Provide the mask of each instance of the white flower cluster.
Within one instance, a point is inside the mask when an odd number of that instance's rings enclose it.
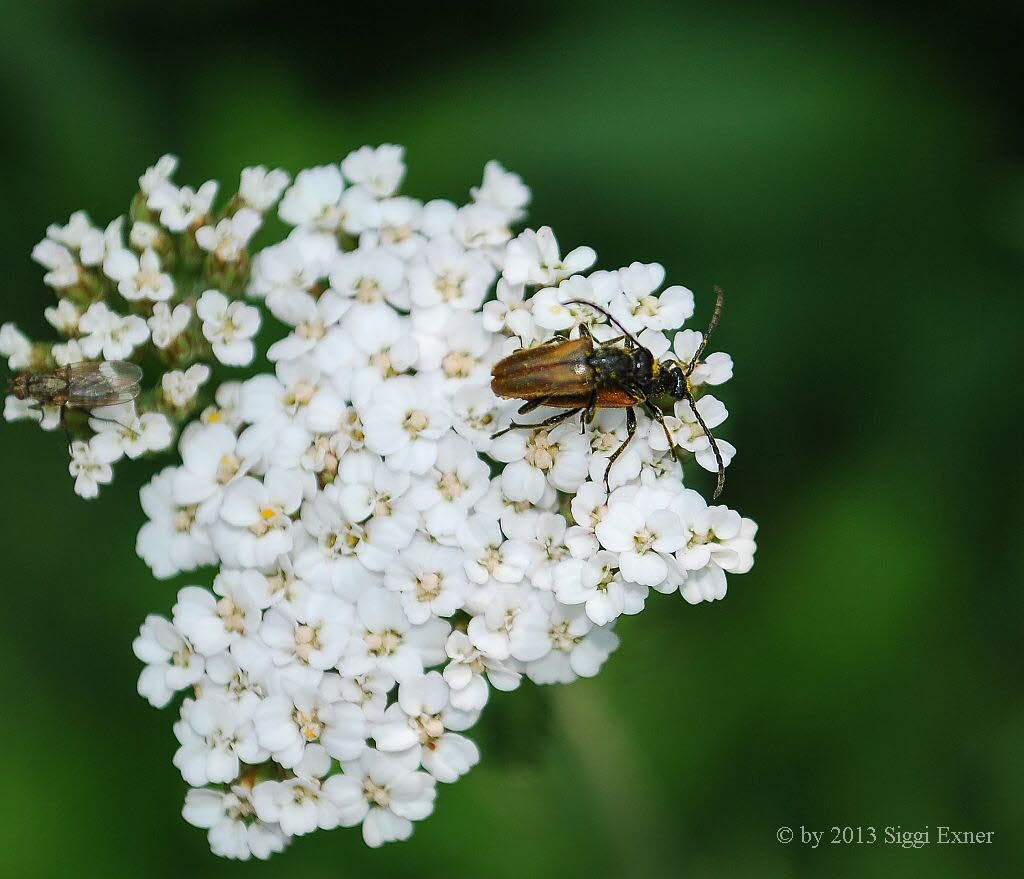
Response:
[[[658,356],[691,359],[702,334],[689,330],[667,337],[695,311],[692,292],[680,286],[663,289],[663,268],[639,263],[614,271],[590,271],[596,254],[583,246],[563,256],[549,227],[512,235],[531,195],[519,177],[491,161],[466,206],[397,195],[405,170],[401,147],[361,148],[339,163],[301,171],[280,200],[279,215],[294,228],[285,240],[256,254],[248,292],[291,331],[269,349],[274,371],[217,388],[216,402],[180,436],[181,465],[163,470],[141,493],[148,520],[138,536],[138,551],[159,578],[216,565],[212,588],[181,588],[170,619],[148,616],[133,647],[144,664],[138,691],[158,708],[187,690],[174,731],[180,746],[173,760],[188,785],[185,820],[208,830],[212,851],[230,858],[269,857],[297,834],[359,824],[369,846],[406,838],[433,809],[437,783],[453,783],[480,761],[477,746],[463,734],[479,718],[492,688],[514,690],[525,677],[539,685],[595,676],[617,644],[615,620],[642,611],[651,589],[698,602],[724,597],[727,573],[743,573],[753,565],[755,523],[683,486],[680,462],[670,453],[661,427],[640,415],[640,430],[603,483],[607,458],[626,438],[624,411],[603,409],[585,434],[574,424],[494,435],[520,403],[496,399],[489,386],[492,366],[511,351],[589,326],[599,340],[616,334],[593,309],[563,303],[578,298],[603,306]],[[666,420],[678,443],[708,470],[716,459],[687,404]],[[198,306],[232,362],[238,338],[225,330],[232,304],[205,293]],[[690,377],[698,393],[731,377],[729,355],[711,354]],[[181,225],[204,197],[201,190],[168,202],[161,220]],[[718,426],[727,416],[724,405],[706,392],[697,403],[707,425]],[[206,239],[218,248],[242,235],[217,225]],[[718,441],[727,462],[736,450]]]
[[[44,280],[58,296],[57,306],[44,309],[47,320],[66,341],[58,343],[33,343],[10,322],[0,327],[0,351],[11,371],[42,375],[88,361],[158,361],[164,371],[138,399],[116,405],[85,408],[84,403],[8,395],[3,409],[6,420],[32,419],[51,430],[61,425],[70,434],[87,436],[70,443],[70,469],[78,495],[93,498],[112,477],[112,463],[171,447],[175,431],[197,407],[201,387],[211,375],[203,361],[242,367],[252,362],[256,350],[252,340],[261,325],[259,309],[240,301],[247,285],[250,265],[249,242],[289,182],[288,174],[259,167],[243,170],[239,191],[219,213],[213,209],[218,186],[210,180],[195,190],[171,182],[178,160],[166,155],[141,177],[126,230],[126,217],[119,217],[102,229],[95,226],[84,211],[75,212],[65,225],[51,225],[31,256],[46,269]],[[77,407],[87,416],[75,419],[63,409]]]

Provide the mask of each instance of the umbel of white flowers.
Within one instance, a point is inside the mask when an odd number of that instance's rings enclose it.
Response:
[[[696,603],[724,598],[728,574],[746,573],[754,563],[756,523],[688,488],[660,427],[641,415],[639,433],[603,481],[608,456],[626,439],[624,411],[603,410],[585,435],[572,423],[492,437],[519,404],[496,399],[488,386],[492,365],[511,351],[588,327],[599,341],[617,334],[596,311],[565,301],[579,298],[602,306],[654,353],[689,363],[701,338],[697,329],[678,330],[695,312],[692,291],[665,283],[661,265],[636,263],[613,271],[593,270],[595,251],[583,246],[562,254],[550,227],[514,233],[531,195],[519,177],[492,161],[465,205],[398,195],[405,168],[402,148],[385,144],[297,174],[249,168],[224,211],[212,212],[216,183],[189,189],[169,181],[177,160],[165,156],[141,178],[126,247],[120,220],[101,232],[80,213],[50,232],[35,254],[61,299],[46,315],[69,341],[61,345],[32,344],[8,324],[0,335],[0,349],[15,370],[96,357],[126,358],[148,345],[169,368],[139,405],[159,421],[123,429],[118,448],[129,457],[166,446],[180,425],[180,464],[163,469],[140,493],[147,520],[136,549],[159,579],[213,566],[212,585],[181,588],[170,617],[148,616],[133,647],[144,664],[138,691],[158,708],[185,691],[174,731],[180,745],[173,759],[189,787],[182,815],[207,833],[213,852],[231,858],[267,857],[299,834],[357,824],[371,847],[406,838],[433,811],[437,785],[455,782],[481,759],[476,745],[464,735],[485,708],[491,687],[513,691],[524,676],[541,685],[594,676],[617,645],[616,619],[643,610],[652,589]],[[262,309],[289,330],[269,349],[270,370],[244,382],[223,382],[199,418],[188,424],[209,372],[201,362],[249,363]],[[726,407],[708,391],[732,377],[732,358],[714,352],[691,375],[699,412],[711,429],[726,421]],[[77,445],[72,467],[81,494],[92,494],[117,456],[98,435]],[[699,467],[714,471],[715,455],[687,403],[666,419],[675,439]],[[249,255],[250,237],[279,198],[278,214],[292,229],[284,240]],[[40,417],[9,397],[5,415]],[[726,464],[736,449],[718,440]]]

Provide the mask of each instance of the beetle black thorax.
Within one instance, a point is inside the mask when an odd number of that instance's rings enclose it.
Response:
[[[646,348],[624,349],[615,345],[602,345],[595,348],[593,352],[588,358],[588,364],[594,371],[594,377],[597,384],[646,387],[651,383],[654,372],[654,358]]]

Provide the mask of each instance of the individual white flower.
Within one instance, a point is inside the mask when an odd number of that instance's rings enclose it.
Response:
[[[409,495],[412,480],[409,474],[388,468],[380,458],[369,453],[353,454],[343,457],[335,484],[324,489],[322,497],[337,508],[350,522],[363,523],[362,536],[353,528],[343,541],[354,551],[363,565],[371,571],[384,571],[398,553],[408,546],[419,524],[419,517]],[[320,535],[318,524],[303,518],[311,534]],[[360,538],[360,545],[355,544],[355,538]]]
[[[241,760],[253,765],[268,759],[268,753],[258,744],[254,727],[249,716],[244,712],[240,712],[238,706],[219,696],[205,696],[196,700],[186,699],[182,705],[180,719],[173,728],[180,745],[172,760],[187,783],[195,787],[213,783],[227,783],[235,780],[239,774]]]
[[[327,830],[337,828],[341,819],[341,809],[321,782],[321,778],[329,772],[331,764],[330,758],[320,746],[315,745],[308,747],[306,757],[296,769],[296,776],[282,781],[268,780],[258,784],[253,788],[252,800],[261,821],[279,824],[283,832],[289,835],[301,835],[312,832],[318,828]]]
[[[445,237],[431,240],[410,266],[408,272],[411,300],[419,309],[444,304],[454,308],[473,311],[479,308],[496,277],[496,270],[490,260],[479,251],[467,250],[453,239]]]
[[[282,469],[269,471],[261,481],[247,475],[236,480],[226,489],[220,512],[223,521],[214,528],[213,535],[214,543],[223,560],[241,567],[264,567],[291,550],[293,543],[291,516],[298,511],[303,495],[302,482],[296,473]]]
[[[43,282],[56,289],[62,289],[75,285],[80,279],[80,269],[72,253],[65,247],[49,239],[45,239],[34,246],[32,253],[32,259],[47,269]]]
[[[47,238],[78,252],[79,259],[83,265],[95,265],[102,260],[105,247],[103,231],[93,225],[85,211],[77,211],[72,213],[66,225],[51,224],[47,229]]]
[[[267,170],[265,166],[260,165],[242,169],[240,177],[239,195],[249,208],[262,213],[270,209],[278,200],[290,181],[289,174],[282,169]]]
[[[404,148],[393,144],[383,144],[376,147],[364,146],[348,154],[341,162],[341,170],[350,182],[361,185],[379,198],[384,198],[395,194],[405,174]]]
[[[631,582],[654,587],[661,585],[669,575],[669,566],[674,564],[673,554],[685,544],[687,535],[684,525],[677,511],[671,507],[674,498],[670,493],[653,489],[628,486],[614,491],[609,499],[608,511],[594,531],[604,548],[618,555],[619,565],[623,578]]]
[[[336,365],[349,354],[350,339],[338,326],[338,322],[348,310],[351,303],[331,290],[327,290],[316,300],[306,296],[296,298],[286,316],[279,316],[282,320],[293,325],[296,329],[285,338],[276,342],[270,347],[267,357],[270,361],[292,360],[312,354],[319,367],[325,370]]]
[[[236,707],[238,711],[250,716],[256,707],[267,694],[267,687],[263,683],[270,668],[268,656],[264,662],[250,662],[247,670],[241,667],[231,652],[221,652],[206,658],[205,673],[195,690],[197,694],[220,696]],[[258,655],[258,651],[250,651],[244,655],[247,660],[251,660]],[[236,642],[234,649],[237,649],[240,642]]]
[[[191,645],[168,620],[157,615],[149,615],[141,627],[139,635],[132,643],[133,652],[145,665],[138,681],[138,692],[155,707],[163,707],[169,702],[175,692],[195,684],[202,678],[204,667],[203,657],[194,651]]]
[[[438,444],[437,456],[433,467],[417,480],[410,494],[410,501],[423,514],[426,531],[434,537],[440,539],[451,536],[466,519],[468,512],[485,494],[489,485],[489,467],[480,459],[467,441],[453,434],[447,434]]]
[[[273,664],[286,672],[281,679],[303,686],[319,686],[325,670],[334,667],[345,650],[351,634],[353,615],[352,606],[331,593],[316,591],[310,595],[301,608],[272,607],[264,614],[259,636],[270,651]]]
[[[262,224],[260,214],[249,208],[241,208],[233,215],[219,221],[215,226],[205,225],[197,229],[195,233],[196,241],[200,248],[211,253],[220,261],[226,263],[235,262],[239,259],[253,237]]]
[[[71,339],[64,343],[59,343],[52,346],[51,353],[57,366],[65,366],[74,363],[78,363],[86,359],[80,343],[78,339]]]
[[[359,706],[337,698],[337,693],[331,694],[330,677],[338,680],[336,675],[326,677],[320,687],[302,687],[286,688],[284,693],[271,696],[259,705],[255,713],[255,724],[260,743],[271,752],[274,760],[288,769],[298,765],[313,743],[319,743],[330,757],[343,760],[357,759],[365,752],[369,730],[366,718]]]
[[[698,464],[707,471],[716,472],[719,467],[710,442],[689,401],[684,400],[676,402],[673,415],[665,418],[667,428],[677,446],[694,454]],[[708,393],[696,400],[696,408],[708,429],[712,431],[726,421],[728,414],[725,405]],[[667,440],[659,425],[653,424],[648,433],[648,441],[652,449],[663,452],[667,447]],[[725,440],[715,438],[724,466],[728,467],[736,453],[736,447]]]
[[[352,635],[338,667],[342,675],[348,677],[357,676],[376,671],[389,676],[400,682],[421,676],[425,667],[444,661],[444,641],[450,630],[449,624],[436,618],[421,626],[412,626],[402,609],[398,596],[385,590],[366,590],[358,599]]]
[[[214,181],[207,181],[196,190],[186,186],[178,188],[168,183],[163,183],[157,186],[148,194],[147,205],[151,210],[159,211],[160,223],[172,232],[181,232],[198,223],[208,215],[218,190],[218,184]]]
[[[540,330],[534,321],[532,312],[533,300],[524,298],[524,284],[511,284],[503,277],[498,280],[495,300],[484,303],[482,310],[482,324],[489,332],[498,333],[515,338],[521,346],[530,345],[539,340]]]
[[[79,319],[79,331],[84,334],[80,341],[83,353],[90,359],[123,360],[130,356],[134,349],[144,343],[149,337],[149,328],[145,320],[136,315],[121,316],[113,312],[104,302],[94,302]]]
[[[424,218],[424,209],[422,203],[415,199],[404,197],[391,197],[378,202],[379,213],[376,228],[363,234],[360,238],[360,248],[380,246],[407,260],[420,252],[426,240],[420,231]],[[408,307],[397,303],[397,307]]]
[[[278,209],[281,219],[294,226],[329,231],[337,230],[342,217],[339,205],[344,186],[340,170],[337,165],[326,165],[307,169],[299,172],[294,181],[284,194]]]
[[[733,361],[730,355],[724,352],[714,352],[707,355],[697,365],[690,376],[690,384],[694,386],[723,384],[733,376]],[[682,330],[674,336],[673,349],[679,363],[684,367],[688,366],[701,343],[703,336],[698,330]]]
[[[535,531],[530,542],[533,553],[533,559],[528,574],[529,580],[536,589],[550,592],[554,587],[554,573],[559,564],[570,555],[565,538],[567,527],[565,518],[557,513],[540,513],[535,520]]]
[[[498,522],[483,515],[477,514],[469,517],[458,526],[456,533],[467,577],[475,585],[484,589],[488,587],[519,583],[533,563],[535,553],[531,545],[523,540],[504,539]]]
[[[204,788],[188,790],[182,812],[185,821],[194,826],[208,830],[208,840],[213,854],[231,859],[246,860],[252,857],[264,860],[274,853],[283,851],[288,840],[277,823],[266,823],[258,819],[251,797],[252,784],[241,782],[226,790]]]
[[[242,423],[240,409],[242,390],[242,382],[223,382],[218,387],[214,394],[216,405],[207,407],[201,415],[202,422],[207,424],[220,423],[237,432]]]
[[[185,304],[178,304],[172,309],[165,303],[159,302],[154,305],[152,315],[147,321],[154,345],[159,348],[164,349],[170,346],[176,340],[189,324],[192,314],[190,307]]]
[[[19,399],[13,395],[6,395],[4,405],[4,419],[9,422],[24,420],[30,420],[40,422],[43,414],[36,401],[30,398]]]
[[[214,354],[219,361],[227,365],[240,366],[248,365],[254,357],[255,347],[251,339],[259,329],[261,321],[258,309],[237,301],[232,302],[222,293],[213,289],[203,292],[196,304],[196,311],[202,322],[203,336],[212,343]]]
[[[71,444],[69,470],[75,481],[75,493],[84,498],[95,498],[99,492],[99,485],[110,483],[113,475],[110,463],[97,453],[91,442],[76,441]],[[5,408],[5,416],[8,421],[13,420]]]
[[[30,365],[32,348],[30,340],[11,321],[0,326],[0,356],[7,358],[8,368],[12,370],[24,369]]]
[[[249,295],[265,299],[268,307],[277,317],[294,325],[303,318],[292,316],[295,303],[304,299],[313,300],[313,292],[328,274],[339,252],[337,239],[331,235],[294,229],[284,241],[259,251],[253,261]]]
[[[171,178],[177,169],[179,162],[178,157],[171,154],[165,154],[139,178],[139,185],[142,193],[147,196],[157,189],[169,183]]]
[[[752,567],[756,545],[754,541],[757,524],[724,506],[709,506],[697,492],[686,491],[681,500],[681,506],[688,529],[688,543],[676,553],[680,564],[686,571],[686,577],[679,587],[682,595],[691,604],[724,598],[726,591],[726,573],[744,574]]]
[[[475,512],[493,518],[499,522],[502,531],[511,539],[530,541],[536,536],[536,519],[542,512],[553,511],[558,505],[559,495],[549,483],[544,482],[544,490],[539,500],[535,501],[523,500],[511,500],[504,492],[500,478],[492,479],[488,491],[476,506]]]
[[[199,389],[210,377],[210,367],[204,364],[195,364],[184,371],[172,371],[164,374],[161,379],[161,385],[164,397],[173,407],[186,407],[195,397]]]
[[[380,720],[387,706],[389,693],[395,686],[395,679],[379,671],[374,670],[358,676],[340,678],[338,692],[345,701],[360,707],[368,721],[372,722]]]
[[[334,484],[302,506],[302,526],[309,539],[302,542],[295,553],[295,567],[298,574],[318,589],[332,591],[350,600],[356,598],[372,580],[371,570],[383,570],[393,555],[387,551],[404,546],[411,537],[411,529],[387,547],[370,543],[366,525],[361,522],[350,518],[338,502],[339,490]]]
[[[563,281],[556,287],[546,287],[538,291],[530,300],[531,313],[536,325],[546,331],[571,331],[586,323],[595,333],[605,320],[605,316],[594,309],[573,300],[579,300],[605,307],[618,288],[615,275],[597,272],[588,277],[575,275]],[[622,335],[616,327],[615,335]]]
[[[611,622],[625,611],[627,585],[618,574],[618,559],[615,554],[606,550],[600,550],[585,561],[577,558],[565,560],[559,563],[553,574],[555,595],[562,604],[569,605],[583,604],[588,617],[596,625],[601,626]],[[646,593],[646,587],[628,583]]]
[[[546,634],[551,648],[540,658],[525,665],[525,674],[537,684],[570,683],[578,677],[592,677],[596,675],[607,658],[618,647],[619,637],[608,627],[595,627],[580,607],[569,608],[553,601]]]
[[[74,303],[67,299],[60,299],[56,307],[48,307],[44,309],[44,315],[47,321],[61,334],[67,336],[76,334],[78,330],[78,321],[81,313]],[[2,353],[2,346],[0,346],[0,353]]]
[[[502,275],[512,284],[522,283],[549,286],[589,268],[597,258],[595,252],[590,247],[577,247],[561,258],[557,241],[550,227],[544,226],[537,230],[527,229],[507,245]]]
[[[117,282],[119,293],[128,301],[146,300],[163,302],[170,299],[175,293],[175,286],[171,275],[161,271],[160,259],[153,249],[145,249],[140,257],[130,250],[121,248],[108,255],[104,262],[104,272],[113,280]]]
[[[282,463],[293,463],[287,452],[292,446],[284,442],[285,438],[299,440],[299,436],[280,433],[285,424],[301,428],[301,451],[309,445],[309,433],[324,433],[340,428],[344,405],[311,356],[298,359],[279,362],[276,367],[276,375],[258,375],[243,384],[240,405],[240,412],[244,420],[253,423],[253,436],[264,429],[270,431],[269,442],[278,444]],[[241,446],[246,445],[246,435],[242,434]]]
[[[363,841],[375,849],[386,842],[406,839],[412,834],[412,821],[424,819],[432,813],[436,790],[435,781],[428,773],[417,770],[418,756],[412,752],[398,756],[387,755],[371,749],[359,761],[343,764],[343,773],[334,775],[324,781],[324,791],[341,809],[340,822],[344,827],[362,823]]]
[[[167,417],[161,413],[148,412],[138,416],[134,411],[133,404],[94,408],[90,412],[89,426],[96,432],[90,442],[91,449],[99,458],[107,463],[113,463],[125,456],[133,460],[150,451],[159,451],[169,447],[173,438],[173,430]]]
[[[381,247],[362,247],[358,249],[341,255],[336,258],[330,272],[331,288],[340,296],[352,299],[356,302],[365,304],[385,301],[398,308],[408,308],[408,292],[405,282],[405,266],[399,257],[389,250]]]
[[[173,624],[204,656],[211,657],[227,649],[241,638],[255,636],[262,622],[262,610],[256,594],[249,588],[250,578],[263,576],[252,571],[249,576],[226,577],[218,575],[216,587],[221,598],[201,587],[187,586],[178,591],[178,599],[173,609]]]
[[[467,385],[480,385],[487,381],[492,363],[493,337],[484,330],[478,316],[464,311],[452,311],[440,307],[427,311],[418,311],[412,320],[419,354],[416,368],[422,373],[441,380],[446,394],[457,388]]]
[[[519,175],[507,170],[497,161],[491,160],[485,165],[482,186],[471,188],[470,193],[475,202],[488,205],[506,213],[512,222],[521,219],[531,198],[531,192]]]
[[[368,448],[387,458],[387,464],[401,470],[423,475],[437,461],[438,443],[450,426],[451,420],[447,407],[423,381],[401,376],[383,385],[361,415]]]
[[[599,543],[594,531],[607,512],[608,493],[601,481],[588,481],[581,486],[570,504],[570,508],[574,524],[566,530],[566,545],[574,557],[584,559],[591,557],[599,550]]]
[[[183,571],[189,571],[217,560],[208,531],[196,518],[197,506],[177,504],[172,493],[176,468],[165,468],[140,490],[141,505],[149,520],[142,527],[136,540],[136,552],[147,564],[156,578],[165,579]]]
[[[239,477],[245,475],[243,462],[236,454],[237,438],[233,430],[220,421],[211,423],[192,423],[185,428],[178,443],[183,465],[174,471],[173,494],[177,504],[197,507],[196,515],[203,523],[213,522],[219,512],[225,489]]]
[[[547,633],[550,617],[541,605],[538,592],[524,584],[504,586],[495,592],[493,598],[481,612],[473,616],[467,627],[467,633],[473,645],[489,658],[501,661],[511,658],[523,661],[538,659],[551,648]]]
[[[417,342],[411,332],[410,321],[382,302],[354,308],[345,318],[340,350],[336,353],[332,364],[342,375],[335,374],[334,384],[345,396],[350,396],[353,388],[366,390],[369,385],[376,386],[385,380],[411,370],[416,363],[419,351]]]
[[[420,765],[439,781],[451,784],[479,762],[479,749],[470,739],[449,730],[467,728],[475,718],[477,712],[471,712],[468,716],[449,708],[449,686],[439,672],[431,671],[424,675],[401,683],[398,690],[398,701],[386,710],[381,721],[374,726],[373,736],[379,750],[389,752],[413,749],[418,754]]]
[[[631,332],[639,333],[644,329],[662,330],[675,329],[694,313],[694,295],[689,289],[679,286],[672,286],[657,294],[658,289],[664,281],[665,270],[659,263],[643,264],[638,262],[619,270],[618,276],[621,293],[613,298],[610,304],[611,313]]]
[[[498,406],[494,395],[486,385],[473,385],[468,383],[461,386],[452,396],[452,407],[453,429],[461,436],[468,440],[477,452],[486,452],[490,448],[492,437],[497,425]]]
[[[459,208],[451,224],[451,232],[465,247],[482,249],[498,263],[501,258],[501,250],[511,237],[509,216],[505,211],[491,205],[482,203],[473,203]]]
[[[422,624],[434,617],[450,617],[462,606],[468,584],[459,552],[451,548],[433,544],[421,537],[414,541],[386,570],[385,586],[399,594],[403,610],[411,623]]]
[[[514,690],[519,686],[521,675],[511,663],[490,658],[474,646],[468,635],[460,631],[452,631],[446,644],[446,650],[450,659],[443,672],[443,677],[450,687],[449,700],[453,709],[465,712],[478,712],[484,708],[489,696],[488,682],[497,689],[504,691]]]
[[[490,450],[490,456],[507,464],[500,477],[502,491],[510,500],[538,502],[543,494],[546,483],[563,492],[574,493],[586,479],[589,465],[588,455],[589,445],[587,438],[580,434],[575,424],[564,423],[552,428],[541,428],[531,431],[513,430],[494,440]]]

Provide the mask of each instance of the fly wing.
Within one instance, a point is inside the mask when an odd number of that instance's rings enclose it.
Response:
[[[86,409],[120,404],[128,402],[136,398],[140,391],[140,384],[143,374],[141,368],[133,363],[122,361],[105,361],[101,362],[80,362],[68,366],[68,405]]]
[[[498,396],[507,398],[532,399],[549,396],[588,395],[594,386],[594,373],[588,362],[588,357],[593,351],[593,341],[586,336],[575,340],[567,340],[517,351],[497,363],[492,370],[492,391]]]

